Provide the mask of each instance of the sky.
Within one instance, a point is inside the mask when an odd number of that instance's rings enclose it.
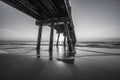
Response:
[[[75,28],[76,38],[77,36],[77,41],[84,40],[91,40],[115,38],[120,38],[120,0],[70,0],[70,3],[72,7],[72,16]],[[37,40],[38,28],[39,27],[35,25],[35,19],[27,15],[4,3],[0,1],[0,40]],[[42,40],[45,41],[49,40],[50,33],[50,29],[48,26],[44,26],[43,29]],[[56,40],[57,36],[56,31],[54,33],[54,40]]]

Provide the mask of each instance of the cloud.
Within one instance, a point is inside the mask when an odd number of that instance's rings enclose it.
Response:
[[[2,28],[1,30],[0,28],[0,31],[5,32],[11,33],[13,34],[17,34],[19,33],[11,29],[6,28]]]

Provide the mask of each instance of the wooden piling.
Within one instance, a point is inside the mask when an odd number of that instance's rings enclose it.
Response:
[[[58,46],[59,42],[60,33],[58,33],[57,43],[56,46]]]
[[[66,36],[64,34],[64,41],[63,44],[65,48],[66,45]]]
[[[41,41],[42,31],[42,27],[44,26],[40,25],[39,26],[38,36],[37,47],[37,57],[40,57],[40,49]]]
[[[69,30],[68,25],[69,24],[65,23],[65,27],[66,31],[67,39],[69,51],[73,51],[72,40],[71,39]]]
[[[52,51],[53,49],[53,39],[54,35],[53,37],[54,33],[54,24],[52,24],[51,27],[50,39],[49,46],[49,51]]]

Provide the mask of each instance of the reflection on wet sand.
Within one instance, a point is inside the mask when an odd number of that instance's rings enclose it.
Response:
[[[74,51],[70,51],[68,50],[68,46],[64,46],[60,45],[55,47],[53,48],[55,48],[53,52],[53,50],[49,51],[48,49],[49,56],[49,60],[53,60],[54,57],[52,56],[56,54],[56,57],[55,58],[59,61],[61,61],[73,64],[74,63],[75,55],[76,52],[74,48]],[[40,52],[43,52],[38,50],[37,51],[37,57],[40,57]]]
[[[74,62],[75,57],[74,59],[74,57],[76,52],[74,51],[76,50],[69,52],[71,51],[69,51],[67,46],[57,46],[57,60],[69,63],[73,64]]]
[[[49,51],[49,59],[52,60],[53,60],[53,51]]]

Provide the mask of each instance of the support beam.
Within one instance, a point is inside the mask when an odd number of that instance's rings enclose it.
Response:
[[[71,21],[69,19],[65,17],[60,17],[62,18],[54,18],[42,20],[38,20],[36,21],[36,25],[43,24],[58,23],[67,22]]]
[[[71,39],[69,30],[68,25],[69,24],[65,23],[65,27],[66,31],[67,39],[69,50],[69,51],[73,51],[72,39],[71,41]]]
[[[59,42],[60,33],[58,33],[57,43],[56,46],[58,46]]]
[[[65,48],[66,45],[66,36],[64,36],[64,41],[63,44]]]
[[[42,27],[44,26],[40,25],[39,26],[38,36],[37,47],[37,57],[40,57],[40,49],[41,41],[42,31]]]
[[[54,33],[54,24],[52,24],[51,27],[50,40],[49,47],[49,51],[52,51],[53,49],[53,39],[54,35],[53,37]]]

